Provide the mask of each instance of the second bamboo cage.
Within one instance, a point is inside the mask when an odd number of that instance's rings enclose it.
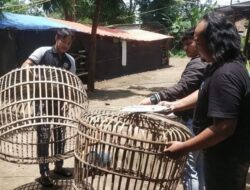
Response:
[[[165,147],[166,141],[184,141],[190,138],[191,134],[184,126],[176,122],[171,121],[163,117],[150,114],[127,114],[116,112],[101,110],[94,110],[85,113],[81,118],[77,136],[75,154],[75,189],[116,190],[166,190],[175,189],[180,179],[187,157],[183,156],[181,159],[175,160],[171,159],[162,153]]]

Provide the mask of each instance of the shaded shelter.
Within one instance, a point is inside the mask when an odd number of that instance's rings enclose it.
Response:
[[[0,58],[0,76],[13,69],[21,66],[22,62],[37,48],[41,46],[50,46],[54,44],[54,38],[57,28],[69,28],[75,30],[75,39],[72,45],[70,52],[75,58],[77,63],[77,73],[85,82],[88,73],[86,63],[90,42],[91,26],[78,23],[44,17],[33,16],[8,13],[4,13],[0,20],[0,37],[1,41]],[[139,29],[121,30],[123,29],[113,29],[99,26],[97,30],[97,52],[96,75],[96,79],[106,79],[134,73],[156,69],[168,64],[168,51],[173,37]]]
[[[223,12],[229,19],[235,23],[236,22],[242,19],[247,19],[248,21],[247,31],[246,34],[244,47],[243,51],[247,58],[249,59],[250,57],[250,44],[249,39],[250,27],[249,23],[250,19],[250,1],[247,1],[239,3],[234,3],[233,5],[232,0],[230,4],[231,5],[216,8],[215,10],[219,12]]]
[[[231,1],[230,5],[226,6],[219,7],[215,9],[215,10],[219,12],[223,12],[231,21],[235,21],[234,22],[244,18],[248,18],[250,15],[250,1],[246,1],[244,2],[238,3],[234,3],[234,5]]]

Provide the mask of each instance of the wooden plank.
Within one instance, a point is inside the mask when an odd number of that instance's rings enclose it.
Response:
[[[80,76],[88,75],[88,72],[81,72],[77,73],[78,78]]]

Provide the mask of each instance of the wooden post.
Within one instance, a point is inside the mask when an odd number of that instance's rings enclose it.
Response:
[[[72,21],[74,21],[75,23],[76,19],[76,1],[74,0],[70,1],[72,2]]]
[[[95,74],[96,56],[96,35],[98,23],[101,6],[101,4],[102,0],[95,0],[95,4],[96,4],[94,16],[92,26],[90,45],[89,55],[88,62],[88,76],[87,87],[89,91],[94,91]]]

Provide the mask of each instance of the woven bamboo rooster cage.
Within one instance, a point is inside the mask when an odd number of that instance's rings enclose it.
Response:
[[[0,78],[0,159],[11,162],[25,164],[32,164],[49,162],[53,162],[60,159],[64,159],[73,156],[73,152],[75,144],[75,139],[77,132],[77,118],[88,106],[87,96],[83,85],[79,78],[73,74],[65,70],[58,68],[46,66],[33,66],[26,69],[19,68],[12,71]]]
[[[191,137],[190,132],[182,125],[162,117],[151,114],[127,114],[116,112],[100,110],[86,111],[81,118],[77,136],[75,154],[75,176],[74,189],[117,190],[168,190],[176,188],[185,164],[187,155],[177,160],[171,159],[162,153],[165,147],[166,141],[185,141]]]

